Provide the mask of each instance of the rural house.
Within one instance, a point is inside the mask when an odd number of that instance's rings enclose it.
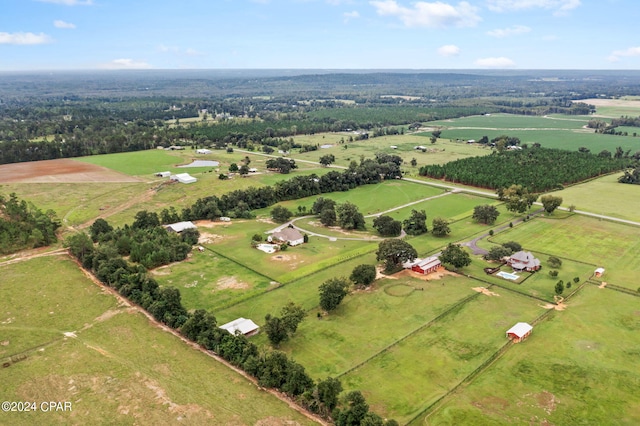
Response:
[[[513,254],[507,258],[507,262],[514,270],[519,271],[526,271],[531,272],[539,270],[541,268],[541,264],[539,260],[533,256],[531,252],[520,251]]]
[[[259,331],[259,326],[249,319],[246,319],[242,317],[222,325],[218,328],[228,331],[231,335],[241,334],[245,336],[251,336],[257,334]]]
[[[506,333],[507,338],[511,339],[514,343],[518,343],[524,340],[531,334],[533,327],[527,323],[519,322],[509,329]]]
[[[604,268],[600,267],[599,267],[595,269],[594,274],[596,278],[600,278],[604,274],[605,270]]]
[[[285,243],[289,244],[291,246],[295,246],[304,243],[304,237],[302,233],[296,229],[287,227],[274,233],[268,237],[268,241],[272,241],[276,240]]]
[[[419,259],[419,258],[409,262],[405,262],[402,266],[406,269],[410,269],[415,272],[422,274],[428,274],[434,272],[442,266],[441,262],[437,256],[433,256],[423,259]]]

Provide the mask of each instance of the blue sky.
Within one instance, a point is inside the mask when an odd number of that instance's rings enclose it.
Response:
[[[466,1],[346,0],[188,0],[184,2],[161,0],[3,0],[0,4],[0,71],[112,69],[230,69],[283,68],[318,69],[640,69],[640,2],[636,0],[470,0]]]

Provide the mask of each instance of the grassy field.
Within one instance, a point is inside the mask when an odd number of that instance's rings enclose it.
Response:
[[[72,412],[1,413],[0,423],[16,425],[49,424],[135,424],[146,425],[181,422],[193,424],[285,424],[289,421],[305,424],[311,423],[279,400],[264,392],[236,373],[202,353],[195,351],[173,336],[150,325],[147,318],[125,306],[119,305],[114,297],[102,291],[85,277],[70,260],[55,258],[42,258],[2,267],[2,281],[0,285],[1,339],[0,356],[9,366],[2,369],[2,400],[42,402],[49,401],[66,401],[72,404]]]
[[[567,206],[574,205],[577,210],[582,210],[596,213],[618,218],[640,222],[640,211],[635,203],[631,202],[640,196],[640,186],[636,185],[621,184],[616,181],[622,174],[615,174],[606,176],[581,184],[572,186],[552,194],[563,198],[563,206]]]
[[[428,164],[441,164],[458,159],[473,156],[485,155],[491,152],[488,148],[451,142],[447,140],[439,139],[435,144],[431,144],[428,138],[415,134],[410,134],[378,137],[360,141],[340,143],[340,139],[348,140],[349,134],[337,133],[326,133],[328,134],[306,135],[295,136],[296,142],[307,144],[332,145],[332,147],[304,153],[296,153],[293,157],[317,162],[322,155],[333,154],[336,159],[335,164],[342,166],[348,166],[351,161],[359,162],[361,156],[372,159],[376,153],[381,152],[400,156],[404,160],[403,169],[412,174],[417,174],[419,167]],[[413,148],[424,145],[427,149],[427,153]],[[409,164],[412,158],[417,159],[417,166],[413,167]],[[390,147],[397,146],[396,150]]]
[[[443,127],[441,137],[454,140],[458,139],[465,141],[472,139],[477,140],[486,135],[490,140],[501,135],[506,135],[520,138],[523,143],[531,144],[537,142],[546,147],[564,149],[573,151],[583,146],[589,148],[592,152],[597,153],[605,149],[614,152],[616,147],[620,146],[625,150],[631,149],[632,153],[640,149],[640,139],[629,136],[616,136],[597,134],[591,130],[581,128],[593,117],[573,116],[557,116],[549,117],[496,114],[498,115],[464,117],[456,119],[431,122],[427,124]],[[431,133],[424,133],[426,142]]]
[[[584,288],[565,311],[555,312],[546,320],[537,325],[529,339],[513,347],[470,385],[459,391],[427,417],[418,418],[412,425],[447,425],[462,424],[485,425],[536,424],[598,424],[635,425],[640,423],[640,366],[636,361],[640,355],[637,344],[637,336],[640,331],[638,299],[615,291],[588,286]]]
[[[335,311],[320,320],[316,319],[318,310],[314,309],[309,312],[309,317],[301,326],[295,338],[281,347],[305,366],[314,377],[321,378],[338,375],[366,360],[393,343],[429,322],[451,305],[474,293],[468,280],[449,276],[433,281],[424,281],[405,275],[399,277],[378,280],[372,288],[349,296]],[[366,339],[359,338],[366,335]]]
[[[502,292],[497,296],[479,295],[438,320],[431,326],[419,331],[345,376],[344,380],[348,388],[366,389],[365,394],[373,409],[385,417],[393,417],[401,423],[409,421],[427,406],[445,393],[477,368],[506,342],[505,331],[518,321],[530,322],[545,311],[527,298]]]

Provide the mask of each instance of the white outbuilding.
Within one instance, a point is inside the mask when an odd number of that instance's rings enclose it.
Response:
[[[196,182],[198,180],[194,177],[193,177],[187,173],[181,173],[179,174],[171,175],[170,178],[172,181],[176,181],[184,184],[188,184]]]
[[[246,319],[242,317],[222,325],[218,328],[228,331],[231,335],[241,334],[245,336],[251,336],[257,334],[259,330],[259,326],[249,319]]]

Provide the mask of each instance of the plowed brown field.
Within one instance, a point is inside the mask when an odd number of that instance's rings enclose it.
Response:
[[[36,183],[75,183],[98,182],[139,182],[142,180],[99,166],[80,162],[69,159],[57,159],[53,160],[48,160],[0,165],[0,183],[13,183],[17,182]]]

